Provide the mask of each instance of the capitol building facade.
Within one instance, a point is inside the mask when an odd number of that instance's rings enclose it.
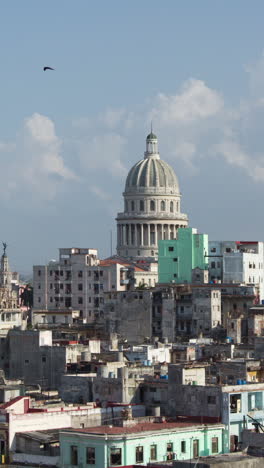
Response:
[[[124,212],[117,214],[117,254],[122,257],[137,261],[141,259],[149,259],[149,261],[155,261],[158,256],[158,241],[165,239],[176,239],[178,227],[179,228],[188,226],[188,218],[186,214],[181,213],[181,195],[178,180],[174,171],[167,163],[160,159],[158,148],[158,141],[156,136],[151,132],[146,139],[146,150],[144,154],[144,158],[135,164],[129,172],[126,181],[125,190],[123,194],[124,198]]]

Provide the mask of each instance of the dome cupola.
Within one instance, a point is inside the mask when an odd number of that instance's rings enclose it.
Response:
[[[146,150],[144,154],[144,158],[135,164],[129,172],[126,180],[125,193],[134,192],[150,191],[151,193],[154,191],[161,193],[179,194],[180,193],[178,180],[174,171],[171,166],[162,160],[160,158],[158,151],[158,140],[156,135],[151,132],[146,139]]]

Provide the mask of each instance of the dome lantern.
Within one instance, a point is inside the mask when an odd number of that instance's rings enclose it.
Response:
[[[150,134],[147,135],[146,142],[146,151],[144,155],[144,157],[145,159],[149,157],[154,156],[157,158],[159,158],[158,147],[158,141],[157,137],[152,131],[152,124],[151,126],[151,130]]]

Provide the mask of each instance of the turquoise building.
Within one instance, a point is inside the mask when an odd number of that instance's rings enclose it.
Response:
[[[60,446],[61,457],[60,464],[61,468],[80,466],[90,468],[100,468],[125,467],[157,461],[159,462],[174,459],[185,460],[196,457],[222,453],[224,430],[224,424],[202,424],[183,422],[146,423],[142,422],[133,426],[121,427],[104,426],[84,429],[65,429],[60,432]]]
[[[199,268],[203,270],[208,270],[208,234],[198,234],[196,229],[192,228],[180,228],[178,231],[178,238],[171,240],[160,240],[158,247],[158,273],[159,283],[169,283],[173,282],[178,283],[191,283],[192,279],[192,270],[195,268]]]

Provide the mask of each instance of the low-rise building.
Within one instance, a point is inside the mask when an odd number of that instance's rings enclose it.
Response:
[[[238,445],[241,441],[241,436],[243,428],[254,428],[251,417],[264,424],[264,384],[241,384],[243,380],[237,385],[182,385],[177,383],[177,379],[178,371],[177,366],[170,364],[169,369],[168,392],[168,412],[172,417],[182,415],[191,417],[208,418],[215,421],[221,421],[228,429],[228,435],[224,442],[224,452],[237,450]]]
[[[119,405],[107,408],[99,408],[94,404],[73,406],[75,405],[45,405],[41,406],[37,405],[28,397],[18,397],[0,406],[0,457],[7,462],[14,460],[17,464],[26,461],[30,466],[33,462],[32,455],[38,455],[37,464],[45,461],[40,455],[36,453],[36,447],[30,450],[29,446],[25,447],[23,453],[29,456],[20,458],[18,454],[21,450],[21,438],[26,439],[21,435],[33,431],[42,432],[42,441],[44,437],[43,431],[56,430],[69,427],[80,428],[95,426],[102,424],[113,424],[118,421],[123,419],[122,412],[126,407],[123,405]],[[132,406],[132,413],[133,417],[144,416],[144,407],[140,406]],[[37,437],[41,440],[41,434]]]
[[[60,462],[61,468],[82,464],[90,465],[96,468],[105,468],[117,466],[130,467],[140,464],[144,466],[151,461],[160,462],[171,461],[175,459],[189,459],[193,457],[222,453],[223,449],[222,443],[224,428],[223,424],[199,424],[191,422],[165,422],[140,422],[134,426],[119,427],[101,426],[101,427],[77,430],[71,429],[60,431],[61,458]]]

